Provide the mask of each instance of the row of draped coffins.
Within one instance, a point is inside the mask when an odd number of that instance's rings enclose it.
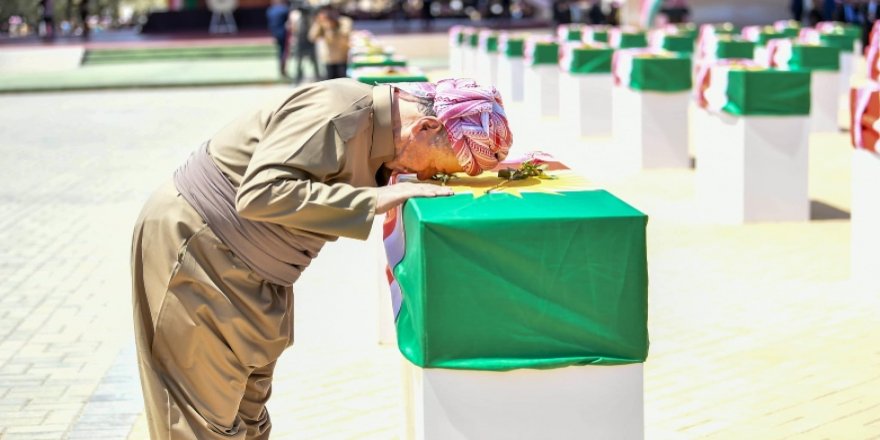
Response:
[[[821,23],[815,28],[801,28],[787,20],[770,26],[751,26],[738,30],[726,25],[672,26],[647,32],[630,29],[583,26],[561,26],[556,35],[532,36],[460,27],[450,31],[450,64],[455,76],[476,76],[480,81],[496,85],[507,100],[522,103],[536,117],[559,117],[577,136],[611,136],[615,141],[612,159],[623,172],[654,168],[690,168],[692,151],[695,159],[696,191],[706,214],[721,222],[738,223],[754,221],[804,221],[809,219],[808,172],[808,133],[840,131],[839,113],[849,110],[851,76],[863,61],[859,29],[836,23]]]
[[[368,31],[356,31],[350,36],[351,46],[348,63],[348,76],[361,82],[373,85],[398,82],[425,82],[429,80],[420,69],[410,65],[406,57],[397,54],[393,46],[385,44]]]
[[[594,187],[558,159],[539,153],[517,154],[494,169],[477,176],[458,176],[444,183],[455,188],[454,197],[413,200],[387,214],[370,235],[378,255],[381,339],[396,343],[403,357],[405,421],[400,437],[420,439],[547,438],[601,438],[636,439],[644,437],[643,364],[648,357],[646,215],[608,192]],[[811,216],[807,182],[810,132],[839,132],[838,113],[847,109],[854,147],[852,220],[854,273],[860,261],[873,266],[879,247],[880,162],[876,150],[880,88],[870,83],[850,89],[851,77],[863,60],[857,34],[847,26],[826,22],[814,29],[800,29],[785,21],[768,27],[680,26],[646,32],[585,26],[562,26],[556,35],[533,36],[455,27],[450,32],[450,74],[496,85],[506,102],[518,102],[535,125],[556,117],[579,140],[611,137],[620,171],[691,167],[688,144],[695,156],[695,192],[701,206],[720,222],[805,221]],[[872,36],[869,55],[880,45]],[[571,142],[588,149],[591,142]]]

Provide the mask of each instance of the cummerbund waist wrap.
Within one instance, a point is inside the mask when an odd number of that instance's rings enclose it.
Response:
[[[278,224],[254,221],[241,217],[235,207],[236,189],[210,156],[207,142],[195,152],[174,174],[174,183],[179,193],[198,213],[219,239],[257,275],[269,282],[284,286],[292,285],[311,261],[319,252],[325,241],[312,237],[298,235]]]

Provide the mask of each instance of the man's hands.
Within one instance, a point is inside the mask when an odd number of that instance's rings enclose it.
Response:
[[[406,201],[407,199],[415,197],[429,197],[448,196],[453,195],[453,191],[447,187],[432,184],[420,183],[404,182],[377,188],[377,197],[376,214],[383,214]]]

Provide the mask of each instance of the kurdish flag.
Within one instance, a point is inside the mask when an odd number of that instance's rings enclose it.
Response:
[[[644,362],[648,353],[647,300],[646,216],[609,193],[592,187],[585,179],[546,155],[535,155],[501,164],[496,170],[472,177],[462,176],[447,183],[455,188],[456,196],[412,199],[386,216],[384,239],[389,266],[386,271],[391,286],[399,349],[408,360],[419,367],[499,371],[520,368],[558,368],[575,365],[612,365]],[[498,176],[499,170],[518,169],[526,162],[546,168],[544,177],[509,180]],[[399,181],[413,178],[405,175]]]
[[[864,85],[852,88],[850,98],[851,118],[851,139],[853,147],[857,149],[864,149],[875,153],[880,152],[878,145],[878,139],[880,139],[880,85],[872,81]]]
[[[661,7],[663,0],[641,0],[641,4],[639,18],[640,25],[645,29],[651,28],[656,17]]]

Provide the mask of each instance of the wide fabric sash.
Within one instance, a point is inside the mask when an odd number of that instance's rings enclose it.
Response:
[[[318,238],[298,235],[278,224],[248,220],[239,215],[235,206],[236,189],[210,156],[207,142],[195,152],[174,174],[174,184],[182,196],[198,213],[220,240],[256,274],[268,282],[284,286],[291,286],[320,250],[325,241]]]

